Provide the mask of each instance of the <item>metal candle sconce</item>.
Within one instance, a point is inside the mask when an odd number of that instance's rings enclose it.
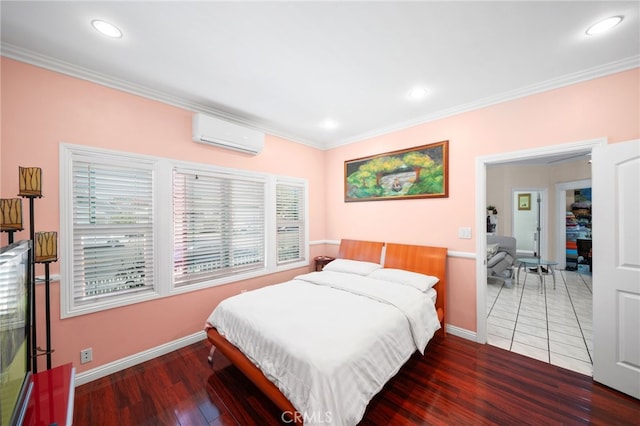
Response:
[[[41,169],[36,167],[31,167],[27,168],[23,167],[19,167],[19,196],[27,198],[38,198],[42,197],[42,192]]]
[[[22,200],[19,198],[15,198],[11,199],[0,199],[0,232],[8,232],[8,243],[12,244],[14,239],[13,236],[14,232],[23,230],[22,217]]]

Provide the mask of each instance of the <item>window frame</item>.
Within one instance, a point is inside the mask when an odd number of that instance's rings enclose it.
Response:
[[[224,185],[228,184],[236,178],[240,181],[257,183],[263,185],[263,198],[262,202],[265,212],[262,222],[263,231],[262,238],[262,243],[264,251],[262,266],[239,272],[234,273],[222,272],[218,276],[204,282],[203,289],[210,286],[206,284],[210,282],[225,282],[226,277],[233,277],[235,282],[239,276],[245,276],[250,277],[263,275],[267,269],[267,241],[266,234],[268,230],[267,219],[268,214],[267,205],[269,180],[263,175],[232,173],[221,173],[218,171],[180,167],[172,167],[172,179],[174,173],[200,175],[214,179],[219,179],[225,183],[219,182]],[[182,285],[178,285],[173,281],[171,292],[180,293],[183,287],[193,288],[200,287],[199,282],[190,283]],[[172,241],[175,234],[175,217],[172,223]],[[173,202],[176,198],[172,196],[172,212],[174,208]],[[173,268],[172,269],[172,278],[175,278]],[[233,270],[233,267],[228,268]]]
[[[222,285],[309,265],[309,230],[308,185],[307,179],[273,174],[221,167],[214,165],[177,160],[145,155],[63,143],[60,146],[60,290],[61,318],[78,316]],[[149,165],[152,170],[153,227],[153,290],[146,293],[110,297],[107,301],[77,305],[74,300],[73,287],[73,260],[73,163],[80,158],[87,162],[92,159],[102,162],[111,160],[116,161],[142,163]],[[243,272],[200,282],[175,287],[173,276],[174,227],[173,206],[173,172],[180,169],[218,175],[235,176],[245,179],[264,180],[265,184],[265,246],[265,268]],[[302,186],[304,193],[304,235],[302,251],[305,256],[297,261],[277,264],[277,251],[276,187],[278,183],[292,184]]]
[[[301,247],[301,249],[303,256],[293,260],[279,260],[277,251],[278,249],[278,226],[280,221],[277,216],[278,212],[277,207],[275,208],[276,220],[275,226],[273,227],[276,233],[275,239],[276,245],[276,263],[278,267],[283,267],[290,264],[294,264],[298,262],[302,259],[307,259],[309,246],[308,241],[308,192],[306,187],[306,183],[297,180],[286,178],[277,178],[275,182],[274,202],[277,202],[278,196],[278,185],[301,188],[303,192],[301,202],[303,203],[302,207],[303,217],[297,221],[291,220],[284,221],[294,224],[297,224],[299,228],[301,228],[303,242],[307,242],[306,247]]]

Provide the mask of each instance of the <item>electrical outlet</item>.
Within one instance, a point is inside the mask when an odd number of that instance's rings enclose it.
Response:
[[[80,351],[80,363],[83,364],[87,363],[92,361],[92,348],[88,348]]]

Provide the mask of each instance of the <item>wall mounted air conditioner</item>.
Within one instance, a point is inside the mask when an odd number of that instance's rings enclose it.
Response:
[[[192,137],[193,141],[257,155],[264,148],[264,133],[259,131],[217,118],[205,115],[200,113],[193,114],[192,125]]]

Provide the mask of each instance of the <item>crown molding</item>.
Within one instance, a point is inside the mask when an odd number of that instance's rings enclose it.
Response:
[[[44,55],[39,54],[7,43],[0,43],[0,55],[36,66],[139,96],[194,112],[200,112],[263,131],[272,135],[315,148],[323,150],[328,150],[408,128],[490,106],[558,88],[640,67],[640,55],[634,56],[552,79],[457,106],[439,111],[417,119],[402,122],[363,133],[348,138],[325,144],[303,138],[246,118],[162,92],[149,87],[135,84]]]
[[[403,122],[364,133],[327,145],[324,149],[330,149],[364,140],[427,123],[501,103],[586,81],[594,79],[640,67],[640,54],[620,60],[559,77],[499,94],[461,105],[439,111],[418,119]]]
[[[194,102],[145,86],[136,84],[63,61],[6,43],[0,43],[0,55],[12,59],[42,68],[118,90],[193,112],[203,113],[235,123],[257,129],[275,136],[320,149],[325,149],[325,145],[296,136],[268,126],[255,120],[251,120],[225,111]]]

